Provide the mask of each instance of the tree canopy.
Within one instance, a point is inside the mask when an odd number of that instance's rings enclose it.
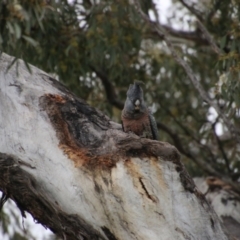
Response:
[[[201,95],[194,84],[190,80],[185,70],[172,55],[165,40],[166,35],[172,44],[176,52],[191,68],[195,77],[211,100],[220,110],[223,116],[232,124],[234,133],[239,136],[240,98],[240,35],[239,31],[240,21],[240,2],[225,0],[188,1],[184,0],[173,0],[171,6],[169,17],[166,23],[160,21],[161,10],[157,1],[95,0],[70,1],[64,0],[11,0],[0,2],[0,50],[23,60],[30,63],[52,74],[67,85],[73,92],[95,107],[103,111],[115,121],[120,122],[120,115],[126,95],[129,84],[136,80],[140,80],[145,83],[144,90],[147,103],[152,106],[159,130],[159,140],[173,143],[182,154],[182,159],[192,176],[216,176],[221,178],[238,191],[240,175],[240,145],[226,126],[226,122]],[[144,16],[149,17],[150,21],[146,21],[139,11],[137,4],[138,2]],[[156,26],[164,31],[162,37],[158,32]]]

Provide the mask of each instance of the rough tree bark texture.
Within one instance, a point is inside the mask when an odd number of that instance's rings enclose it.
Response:
[[[65,239],[76,239],[141,240],[208,239],[215,240],[228,239],[222,228],[216,215],[208,204],[203,196],[196,188],[181,162],[177,149],[167,143],[137,137],[133,134],[127,134],[118,129],[118,125],[110,121],[110,119],[69,92],[58,82],[39,69],[31,66],[31,74],[21,60],[8,70],[9,63],[14,59],[3,53],[0,58],[0,190],[4,192],[6,198],[10,197],[16,202],[24,216],[24,211],[30,212],[37,221],[48,227],[58,235]]]
[[[197,186],[205,196],[207,200],[211,205],[217,214],[220,218],[224,226],[228,231],[233,239],[240,239],[240,197],[239,193],[236,193],[232,187],[220,179],[216,177],[207,177],[206,179],[202,178],[195,178],[194,180]]]

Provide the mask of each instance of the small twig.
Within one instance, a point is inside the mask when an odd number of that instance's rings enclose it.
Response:
[[[181,3],[191,12],[196,16],[197,20],[197,25],[200,29],[201,31],[204,35],[206,39],[214,51],[219,55],[221,55],[221,50],[216,44],[214,40],[206,28],[202,23],[203,20],[202,19],[201,15],[199,15],[195,9],[184,2],[184,0],[180,0]],[[215,3],[218,4],[219,4],[219,2]]]
[[[212,37],[208,31],[205,27],[200,20],[197,19],[197,24],[200,29],[206,38],[213,50],[219,55],[221,55],[221,51],[219,47],[216,44]]]
[[[182,4],[184,6],[194,15],[199,19],[203,19],[202,18],[200,14],[202,14],[196,10],[196,9],[189,5],[183,0],[179,0]]]
[[[179,38],[183,38],[187,40],[192,41],[198,44],[203,45],[208,45],[209,43],[206,38],[203,38],[199,32],[195,30],[194,31],[190,31],[178,30],[171,27],[167,25],[162,25],[163,29],[170,35]]]
[[[231,174],[230,163],[228,158],[226,154],[222,145],[222,143],[220,139],[216,133],[215,126],[217,122],[216,120],[216,122],[212,124],[213,133],[214,133],[216,139],[220,150],[224,159],[226,167],[227,167],[228,173],[230,173]]]
[[[188,63],[181,58],[177,52],[161,26],[160,23],[153,23],[145,13],[141,10],[140,5],[138,0],[134,0],[135,4],[136,5],[134,5],[137,11],[145,22],[154,28],[159,37],[165,41],[172,54],[172,55],[181,67],[182,66],[187,74],[196,90],[198,91],[204,102],[205,101],[206,102],[215,109],[218,114],[223,120],[224,124],[226,125],[229,130],[231,134],[236,140],[239,144],[240,142],[240,136],[236,133],[238,132],[235,127],[230,121],[222,112],[218,105],[212,101],[208,95],[208,94],[204,89],[201,84],[200,81],[198,81]]]

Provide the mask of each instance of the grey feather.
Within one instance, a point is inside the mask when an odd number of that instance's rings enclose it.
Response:
[[[149,113],[149,118],[151,129],[152,135],[154,140],[158,140],[158,130],[155,118],[154,117],[150,111]]]

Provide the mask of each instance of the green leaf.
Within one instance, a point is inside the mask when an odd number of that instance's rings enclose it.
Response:
[[[14,28],[11,23],[12,22],[7,21],[6,26],[7,24],[7,28],[11,34],[14,34],[15,33]]]
[[[42,17],[39,17],[38,11],[35,9],[34,8],[34,12],[37,19],[39,25],[42,31],[43,33],[44,31],[44,27],[41,20]]]
[[[72,47],[72,45],[70,44],[65,51],[66,56],[70,55],[69,54],[69,52]]]
[[[20,24],[14,23],[15,35],[17,39],[20,39],[21,35],[21,27],[18,25]]]
[[[30,37],[29,37],[25,35],[23,35],[22,38],[24,39],[30,44],[35,47],[36,47],[40,44],[39,43]]]
[[[220,48],[223,49],[224,48],[226,44],[227,36],[225,36],[221,39],[220,44]]]
[[[235,51],[236,49],[236,42],[237,41],[233,40],[231,46],[231,51]]]

